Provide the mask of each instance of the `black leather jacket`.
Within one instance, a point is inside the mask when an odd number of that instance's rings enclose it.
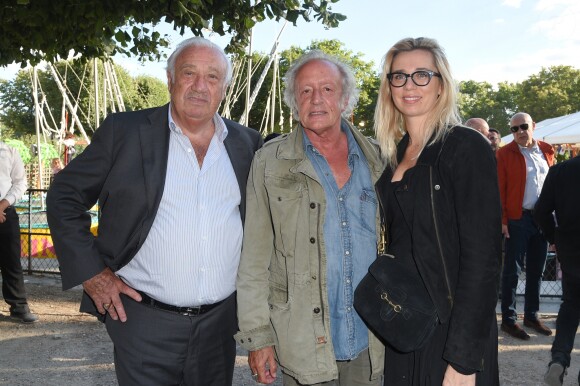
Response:
[[[412,230],[412,253],[424,282],[435,305],[442,323],[449,322],[449,331],[443,359],[465,368],[479,370],[483,368],[483,355],[489,339],[497,301],[497,284],[501,255],[501,210],[495,157],[488,143],[481,134],[472,129],[456,126],[446,135],[445,139],[425,148],[417,161],[412,180],[408,185],[400,186],[395,194],[407,222]],[[378,196],[386,208],[384,187],[388,173],[384,173],[376,185]],[[408,135],[398,144],[398,158],[402,158],[408,143]]]

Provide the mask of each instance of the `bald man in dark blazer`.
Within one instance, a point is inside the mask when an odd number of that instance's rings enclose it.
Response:
[[[111,114],[96,131],[89,146],[55,177],[47,197],[47,216],[60,265],[64,290],[82,284],[85,291],[80,310],[96,315],[104,322],[115,347],[115,367],[119,385],[228,385],[232,382],[235,353],[234,333],[237,329],[235,302],[235,277],[241,249],[241,237],[244,218],[246,181],[254,153],[263,143],[258,132],[221,117],[216,113],[232,75],[231,63],[220,48],[206,39],[195,37],[182,42],[168,60],[167,74],[171,103],[164,106],[140,111]],[[94,238],[90,232],[91,219],[87,211],[98,201],[100,212],[98,236]]]

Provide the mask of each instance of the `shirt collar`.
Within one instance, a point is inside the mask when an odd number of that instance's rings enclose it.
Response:
[[[355,157],[360,158],[360,150],[356,143],[355,139],[350,129],[345,124],[341,124],[341,131],[345,133],[347,137],[348,149],[348,158]],[[316,154],[320,154],[311,142],[306,133],[305,128],[303,131],[303,135],[304,151],[311,151]]]
[[[222,118],[216,112],[212,118],[214,123],[215,129],[215,134],[219,141],[222,142],[224,141],[228,134],[228,130],[226,125]],[[174,132],[174,133],[183,134],[182,130],[175,122],[172,116],[172,110],[171,108],[172,104],[170,103],[168,111],[168,116],[169,126],[170,130]]]
[[[528,152],[537,150],[539,149],[538,142],[534,139],[533,138],[533,143],[532,147],[527,148],[529,147],[522,146],[518,144],[520,151],[528,151]]]

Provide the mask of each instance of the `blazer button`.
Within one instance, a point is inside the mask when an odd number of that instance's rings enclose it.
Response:
[[[440,190],[440,184],[439,186],[438,184],[434,186],[435,191],[436,190]]]
[[[316,204],[312,202],[310,204],[310,208],[313,209],[317,208],[316,207]]]
[[[316,240],[314,239],[316,238],[312,237],[310,239],[310,243],[313,244],[314,244]]]
[[[317,307],[313,309],[313,311],[315,314],[319,314],[320,313],[320,309],[321,308]]]

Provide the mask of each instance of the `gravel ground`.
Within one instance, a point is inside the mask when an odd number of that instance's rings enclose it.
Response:
[[[40,316],[40,321],[32,325],[24,325],[11,321],[7,316],[9,307],[4,303],[0,304],[0,366],[0,385],[21,386],[103,386],[116,385],[111,344],[103,325],[90,316],[78,312],[81,290],[77,288],[66,292],[61,291],[59,276],[25,276],[31,309]],[[539,336],[531,332],[532,339],[527,342],[516,340],[500,332],[499,344],[500,377],[502,385],[542,385],[543,375],[550,357],[550,348],[553,337]],[[234,386],[255,385],[248,370],[246,353],[238,348],[234,378]],[[572,356],[572,365],[563,385],[577,385],[577,378],[580,367],[580,338],[577,338]],[[556,304],[541,307],[543,319],[548,326],[555,330]]]

